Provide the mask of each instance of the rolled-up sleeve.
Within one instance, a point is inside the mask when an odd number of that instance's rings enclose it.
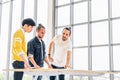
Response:
[[[27,53],[28,57],[33,57],[34,53],[34,46],[32,42],[28,42],[27,47]]]

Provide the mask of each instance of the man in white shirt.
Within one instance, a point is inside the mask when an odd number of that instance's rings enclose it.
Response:
[[[65,69],[70,67],[70,62],[72,50],[72,44],[70,38],[71,32],[71,28],[67,28],[67,27],[63,29],[62,34],[63,35],[56,35],[50,43],[49,47],[48,56],[48,57],[51,62],[51,64],[52,68],[57,69]],[[59,75],[59,80],[64,80],[64,75]],[[52,53],[53,46],[55,46],[55,50],[53,55],[52,57],[51,51]],[[55,80],[56,77],[54,76],[50,76],[50,80]]]

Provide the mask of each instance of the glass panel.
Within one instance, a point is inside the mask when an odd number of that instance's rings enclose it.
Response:
[[[73,42],[74,40],[73,45],[74,46],[87,46],[88,44],[88,26],[86,25],[81,25],[79,26],[74,26],[73,31]],[[79,36],[78,37],[78,35],[79,35]]]
[[[34,18],[34,0],[25,0],[25,4],[24,13],[24,18]]]
[[[70,0],[58,0],[58,4],[58,5],[62,5],[65,4],[70,3]],[[57,1],[57,0],[56,0],[56,1]]]
[[[115,17],[120,17],[120,9],[119,11],[120,7],[120,0],[112,0],[112,16]]]
[[[113,43],[120,43],[120,20],[113,20]]]
[[[114,46],[113,49],[113,55],[114,59],[113,57],[114,61],[114,69],[116,70],[120,70],[120,65],[117,64],[120,64],[119,62],[120,60],[120,46]]]
[[[0,79],[3,80],[4,80],[5,76],[6,76],[4,72],[2,71],[1,70],[6,68],[6,63],[7,65],[6,61],[7,63],[6,59],[7,61],[7,57],[10,57],[6,55],[11,53],[7,53],[7,49],[8,47],[7,42],[8,44],[8,38],[9,34],[8,36],[9,28],[9,13],[10,9],[9,11],[10,4],[8,3],[5,4],[3,4],[2,7],[2,15],[1,28],[1,32],[0,39],[1,37],[0,42],[0,65],[1,63],[0,67]]]
[[[56,31],[57,33],[55,34],[62,34],[62,32],[64,28],[60,28],[56,29]]]
[[[108,0],[93,0],[91,1],[92,7],[92,20],[96,20],[109,18],[108,17]]]
[[[120,80],[120,72],[119,74],[115,74],[114,76],[114,80]]]
[[[73,52],[73,69],[79,69],[82,70],[80,69],[87,70],[88,70],[88,49],[86,48],[80,48],[78,49],[74,49]]]
[[[93,50],[92,55],[92,62],[93,70],[109,70],[109,48],[107,47],[94,47],[96,48],[92,48],[92,52]]]
[[[48,19],[48,0],[38,0],[38,8],[37,12],[38,10],[37,17],[37,24],[41,23],[46,29],[46,33],[44,37],[44,38],[46,45],[48,41],[47,40],[47,29],[48,25],[47,27]]]
[[[113,53],[114,65],[114,70],[115,70],[119,71],[120,69],[120,64],[119,66],[120,62],[119,63],[120,59],[120,46],[113,46]],[[119,74],[115,74],[114,76],[115,80],[119,80],[120,78],[120,72]]]
[[[93,45],[104,44],[108,44],[108,22],[102,22],[98,23],[93,23],[92,26],[92,43]]]
[[[88,8],[87,4],[89,3],[85,2],[82,2],[84,3],[75,4],[74,7],[74,23],[76,23],[87,22],[88,20]]]
[[[38,10],[37,17],[37,24],[40,23],[44,25],[46,28],[47,26],[47,21],[48,15],[47,17],[48,13],[48,0],[38,0],[38,7],[37,12]]]
[[[13,14],[12,12],[13,16],[11,17],[13,17],[12,20],[12,34],[18,29],[22,27],[21,22],[21,0],[16,0],[14,1],[13,2]]]
[[[70,6],[68,6],[64,7],[58,8],[58,16],[55,17],[58,17],[58,26],[69,25],[70,23]]]

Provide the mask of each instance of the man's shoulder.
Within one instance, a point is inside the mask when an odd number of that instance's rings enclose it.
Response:
[[[15,34],[22,33],[21,29],[19,29],[15,31]]]
[[[55,35],[53,39],[54,40],[59,39],[63,36],[59,34],[57,35]]]
[[[58,38],[62,36],[63,35],[58,34],[54,37],[58,37]]]
[[[19,29],[15,31],[13,36],[16,37],[20,37],[24,36],[24,35],[21,30],[22,29]]]
[[[35,43],[36,41],[35,42],[35,37],[33,38],[29,41],[27,42],[30,43]]]

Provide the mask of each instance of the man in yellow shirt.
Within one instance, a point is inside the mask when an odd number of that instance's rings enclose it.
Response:
[[[22,23],[22,28],[17,30],[14,34],[13,36],[12,51],[12,57],[13,63],[12,64],[14,69],[17,69],[30,68],[30,67],[27,61],[26,46],[25,38],[24,33],[27,32],[28,33],[32,31],[33,27],[34,25],[35,27],[35,22],[30,18],[26,18],[28,19],[24,19]],[[23,76],[23,72],[14,72],[14,80],[22,80]]]

